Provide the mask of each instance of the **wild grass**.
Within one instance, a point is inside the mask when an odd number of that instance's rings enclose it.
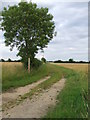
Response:
[[[80,67],[81,65],[77,66],[78,67],[74,66],[73,69],[75,70],[69,69],[62,69],[64,73],[65,78],[67,79],[66,82],[64,89],[59,94],[57,98],[58,102],[58,103],[55,107],[54,109],[49,110],[49,111],[45,117],[46,118],[52,118],[50,119],[55,118],[88,118],[88,102],[87,104],[88,98],[88,77],[87,72],[85,68],[87,67],[85,65],[82,70]],[[65,64],[64,67],[67,67]],[[70,66],[68,65],[68,67],[72,67]]]
[[[50,78],[37,86],[29,92],[23,96],[19,97],[19,100],[18,98],[16,102],[16,100],[11,102],[8,103],[10,104],[7,104],[3,105],[3,110],[8,109],[6,108],[11,108],[11,106],[13,106],[17,104],[17,105],[21,103],[24,99],[29,98],[31,99],[32,98],[32,94],[33,95],[36,93],[40,93],[43,89],[47,89],[48,88],[52,86],[50,85],[52,85],[61,79],[63,74],[62,72],[62,68],[60,68],[60,67],[48,64],[43,64],[38,70],[33,72],[32,70],[31,80],[33,83],[33,78],[35,77],[37,81],[38,76],[46,75],[45,76],[47,75],[52,76]],[[21,83],[17,83],[19,84],[16,86],[23,85]],[[14,80],[12,80],[12,81],[14,85]],[[23,84],[25,84],[24,80],[23,82],[22,80]],[[30,83],[30,82],[31,81],[27,82]]]
[[[44,77],[48,75],[47,68],[43,66],[42,65],[39,69],[35,70],[32,70],[30,74],[25,69],[22,64],[23,63],[18,63],[14,62],[16,63],[12,63],[6,62],[8,63],[2,63],[2,90],[5,91],[11,88],[14,88],[27,85],[28,84],[30,84],[39,80]]]
[[[72,68],[65,68],[65,65],[64,67],[59,65],[59,66],[49,64],[45,64],[41,66],[38,70],[33,70],[32,69],[31,74],[28,74],[26,70],[24,69],[22,64],[20,63],[14,63],[11,65],[12,63],[4,63],[6,64],[2,65],[3,86],[3,90],[7,90],[11,88],[12,87],[16,88],[17,87],[26,85],[36,81],[48,75],[52,77],[51,78],[45,81],[36,87],[30,92],[21,98],[24,99],[28,97],[31,97],[35,92],[39,92],[50,87],[53,84],[62,78],[63,75],[66,79],[66,81],[64,89],[59,94],[57,98],[58,102],[54,108],[50,110],[49,111],[45,117],[48,118],[83,118],[87,118],[88,115],[87,110],[88,107],[87,102],[87,97],[88,85],[88,81],[87,83],[88,77],[87,70],[85,66],[82,68],[81,64],[76,66],[73,65],[73,71]],[[67,66],[70,67],[72,66]]]
[[[31,100],[32,95],[36,94],[34,93],[38,93],[43,92],[41,91],[49,88],[55,83],[61,79],[63,74],[62,69],[62,68],[48,64],[44,64],[44,67],[48,68],[47,69],[48,74],[51,76],[49,79],[43,82],[37,86],[28,93],[21,97],[22,100],[28,98],[28,96]]]
[[[23,66],[23,64],[18,62],[19,63],[15,62],[13,63],[11,62],[6,62],[2,63],[2,90],[5,91],[11,88],[16,88],[18,87],[27,85],[37,81],[45,77],[45,76],[49,76],[47,75],[51,76],[52,81],[51,82],[52,84],[53,79],[55,79],[55,81],[60,80],[62,76],[62,71],[61,73],[59,68],[58,70],[57,67],[47,64],[44,64],[37,69],[32,70],[30,74],[25,69]],[[48,81],[44,84],[44,87],[48,85],[45,85],[48,83],[49,85],[50,81],[50,80]]]

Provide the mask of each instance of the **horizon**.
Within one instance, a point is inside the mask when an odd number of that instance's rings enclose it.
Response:
[[[68,62],[69,60],[69,59],[73,59],[73,62],[90,62],[88,59],[88,61],[82,60],[74,60],[73,58],[69,58],[68,60],[57,59],[55,60],[47,60],[47,62],[57,62],[55,61]],[[12,61],[10,62],[17,61],[21,61],[21,59],[16,59],[6,58],[8,59],[1,58],[0,61],[1,63],[2,61],[1,60],[5,60],[6,63],[9,59]],[[42,60],[40,59],[36,58],[39,60]]]

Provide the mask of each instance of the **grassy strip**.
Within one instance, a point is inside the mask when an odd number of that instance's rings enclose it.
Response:
[[[24,68],[22,65],[18,65],[19,64],[15,65],[8,65],[8,68],[5,64],[5,66],[3,66],[2,71],[2,90],[5,91],[11,88],[16,88],[18,87],[27,85],[37,81],[45,77],[46,76],[48,76],[47,66],[43,65],[38,69],[36,70],[32,70],[30,74],[28,74],[28,73]],[[12,62],[11,64],[13,64]]]
[[[63,71],[65,74],[64,73],[66,80],[67,78],[65,88],[60,93],[57,98],[58,102],[59,101],[55,108],[54,109],[49,111],[45,117],[46,118],[84,118],[88,117],[88,112],[87,97],[88,86],[87,83],[88,83],[87,80],[87,74],[86,74],[82,72],[76,72],[72,70],[68,69],[69,70],[63,69]]]

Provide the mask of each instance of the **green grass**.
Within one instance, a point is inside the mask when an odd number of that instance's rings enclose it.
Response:
[[[24,68],[21,63],[3,63],[2,68],[2,90],[5,91],[11,88],[16,88],[18,87],[27,85],[37,81],[46,76],[51,76],[51,80],[49,80],[44,83],[44,87],[47,87],[47,85],[52,84],[52,83],[57,81],[61,79],[62,75],[62,70],[61,70],[59,66],[59,68],[55,66],[47,64],[43,64],[40,68],[36,70],[32,70],[30,74],[28,74],[28,73]]]
[[[19,104],[25,99],[28,97],[31,99],[32,95],[36,93],[36,92],[40,93],[43,89],[47,89],[48,88],[55,83],[61,79],[63,74],[62,69],[61,67],[60,69],[60,67],[48,64],[44,64],[36,71],[32,71],[31,76],[29,79],[33,82],[35,81],[33,81],[35,78],[36,82],[38,79],[37,78],[48,75],[51,76],[50,78],[37,86],[28,93],[23,96],[21,96],[17,101],[15,100],[14,102],[14,100],[10,102],[8,103],[10,104],[7,104],[3,105],[3,110],[4,110],[11,107],[12,106],[16,105],[14,104]],[[23,80],[20,84],[19,82],[18,84],[19,80],[16,85],[15,83],[15,87],[20,86],[22,86],[22,84],[25,85],[26,83],[24,78]],[[12,80],[12,81],[14,85],[14,80]],[[27,82],[29,85],[30,82],[31,81]],[[10,83],[9,86],[11,83],[10,81]]]
[[[37,81],[44,77],[48,75],[47,67],[44,65],[40,67],[40,68],[36,70],[32,70],[30,74],[28,74],[28,73],[24,68],[22,65],[15,65],[13,63],[9,63],[14,65],[8,65],[8,68],[7,65],[2,65],[2,90],[5,91],[11,88],[16,88],[18,87],[27,85]]]
[[[12,87],[16,88],[17,87],[26,85],[39,80],[40,79],[48,75],[52,77],[51,78],[47,80],[40,84],[28,93],[23,96],[22,96],[20,101],[22,101],[22,99],[26,99],[28,97],[32,98],[30,97],[36,92],[40,92],[44,89],[46,89],[48,88],[56,82],[62,78],[63,75],[66,79],[66,83],[64,88],[57,97],[58,102],[54,108],[48,111],[47,115],[44,117],[49,118],[83,118],[87,117],[87,93],[88,89],[87,80],[87,73],[83,72],[78,72],[74,70],[66,68],[59,66],[47,64],[43,64],[38,70],[34,70],[30,73],[32,74],[28,74],[23,67],[24,66],[19,66],[17,65],[12,71],[11,69],[12,67],[8,69],[7,70],[4,66],[3,69],[3,90],[6,90],[11,88]]]
[[[62,68],[54,66],[54,65],[47,64],[43,66],[46,67],[47,67],[48,74],[51,76],[50,78],[37,86],[29,93],[28,92],[28,96],[32,97],[31,96],[31,94],[33,94],[38,91],[39,92],[43,90],[44,89],[50,88],[51,86],[62,78],[63,73]],[[40,91],[37,90],[41,89],[40,90]]]
[[[88,108],[87,99],[88,83],[88,77],[86,73],[82,72],[77,72],[73,70],[67,69],[62,69],[64,73],[65,78],[67,79],[66,82],[65,87],[59,94],[57,97],[58,103],[55,107],[54,109],[49,110],[49,111],[45,117],[46,118],[87,118],[88,116]]]

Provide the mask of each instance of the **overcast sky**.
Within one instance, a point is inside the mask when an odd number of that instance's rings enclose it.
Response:
[[[32,0],[32,2],[36,2],[39,8],[40,7],[47,7],[49,8],[49,12],[54,16],[55,27],[56,25],[57,36],[53,38],[51,42],[48,44],[48,48],[45,48],[44,51],[44,55],[47,60],[59,60],[57,59],[65,60],[69,60],[67,59],[72,58],[75,60],[88,60],[88,2],[60,2],[60,0],[45,0],[47,1],[39,0]],[[0,59],[2,58],[7,59],[9,58],[14,59],[18,59],[20,58],[16,56],[17,52],[18,52],[16,48],[11,52],[9,47],[5,47],[4,42],[4,38],[3,33],[4,32],[0,31],[0,48],[1,50],[0,55]],[[13,3],[9,1],[10,2],[2,2],[2,5],[0,5],[0,11],[4,6],[11,5],[19,3],[17,1],[19,0],[13,0]],[[42,54],[39,50],[39,53],[35,56],[40,59],[42,56]]]

